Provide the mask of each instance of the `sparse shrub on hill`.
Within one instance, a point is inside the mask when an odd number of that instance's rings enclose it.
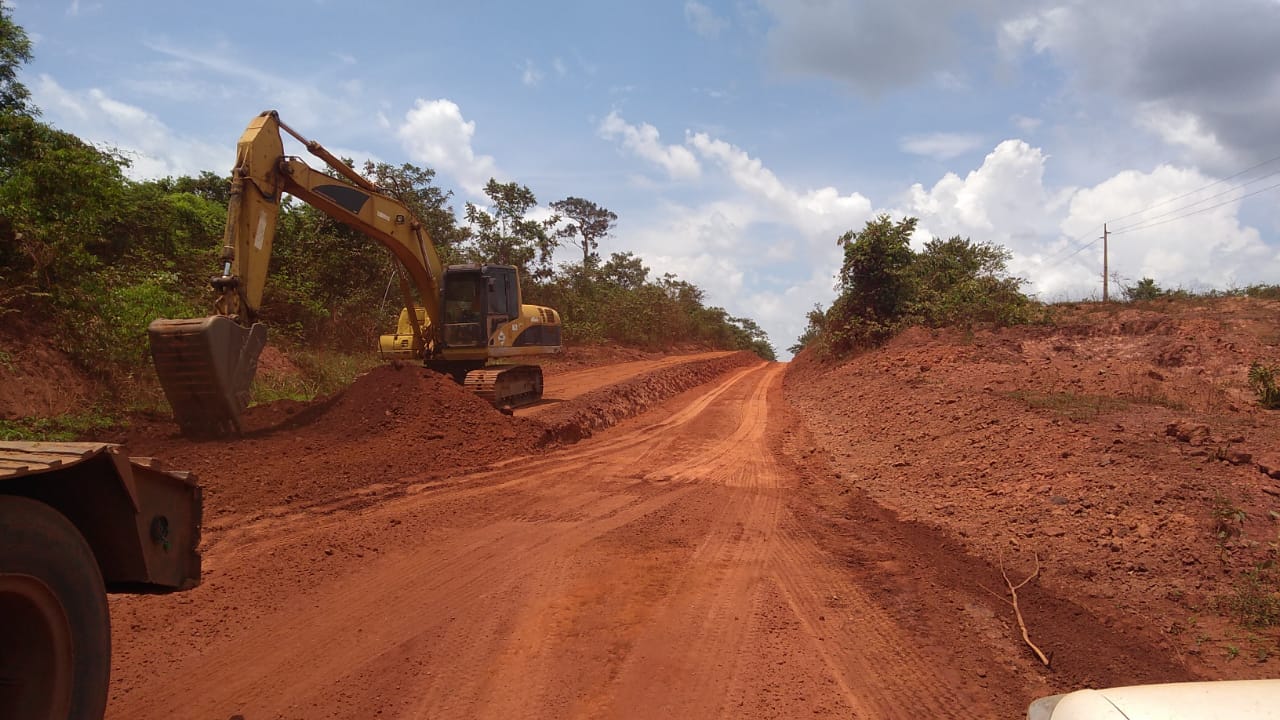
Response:
[[[1248,372],[1248,382],[1250,387],[1257,395],[1260,406],[1269,409],[1280,409],[1280,389],[1277,385],[1277,375],[1280,375],[1280,366],[1268,365],[1255,361],[1250,366]]]
[[[826,356],[841,357],[863,348],[879,346],[905,327],[916,325],[930,327],[986,325],[1003,326],[1032,322],[1040,315],[1038,304],[1019,290],[1024,280],[1007,275],[1008,250],[997,245],[958,237],[930,240],[918,253],[909,246],[917,225],[916,218],[893,219],[883,214],[857,232],[849,231],[838,239],[845,253],[834,303],[824,313],[819,306],[808,314],[808,326],[792,351],[814,344]]]
[[[1145,277],[1132,286],[1122,286],[1122,292],[1126,300],[1133,302],[1154,300],[1166,294],[1156,283],[1153,278]]]
[[[1255,284],[1248,287],[1244,290],[1244,294],[1248,297],[1260,299],[1280,300],[1280,285]]]

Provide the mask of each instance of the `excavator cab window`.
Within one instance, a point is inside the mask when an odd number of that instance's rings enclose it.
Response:
[[[519,313],[517,286],[516,285],[515,268],[498,266],[485,266],[483,271],[487,279],[488,297],[487,331],[491,335],[502,324],[516,317]]]
[[[456,347],[479,347],[485,344],[487,336],[484,331],[485,301],[487,293],[487,284],[484,277],[478,272],[446,273],[444,285],[445,345]]]

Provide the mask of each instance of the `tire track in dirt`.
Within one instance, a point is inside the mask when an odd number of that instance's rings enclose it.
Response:
[[[467,534],[436,548],[430,556],[401,555],[378,562],[366,571],[354,573],[335,588],[308,598],[310,607],[296,607],[287,619],[274,618],[234,639],[193,670],[202,687],[196,699],[182,702],[188,691],[178,688],[149,694],[147,706],[132,708],[132,717],[165,717],[177,706],[185,706],[195,717],[215,717],[236,710],[235,697],[254,697],[254,714],[263,717],[290,716],[295,699],[320,697],[333,680],[385,653],[389,638],[402,647],[431,634],[449,656],[463,655],[473,629],[441,627],[478,597],[508,588],[531,570],[600,535],[677,500],[693,487],[671,486],[649,497],[618,495],[594,498],[577,509],[588,517],[577,523],[500,521]],[[467,687],[455,683],[447,695],[466,697]],[[246,654],[252,655],[253,673],[246,673],[243,661]],[[315,659],[313,664],[298,666],[299,658]],[[433,616],[425,622],[418,609]]]
[[[678,428],[691,422],[709,405],[749,374],[762,369],[765,364],[757,364],[732,373],[720,379],[694,401],[673,415],[655,420],[639,418],[630,431],[619,436],[604,436],[589,448],[579,450],[572,446],[551,456],[522,456],[492,463],[488,468],[453,478],[428,482],[414,482],[411,476],[406,483],[369,486],[355,490],[323,503],[299,509],[284,506],[263,510],[253,516],[225,519],[211,523],[205,527],[206,564],[219,562],[220,550],[227,547],[242,547],[257,538],[267,542],[288,535],[294,528],[305,527],[314,530],[323,527],[336,527],[350,521],[341,511],[361,503],[385,503],[400,498],[428,493],[453,502],[476,499],[482,496],[496,494],[562,474],[565,462],[587,461],[589,470],[600,471],[606,463],[592,463],[592,459],[652,442],[647,437],[635,437],[632,433],[649,434]],[[513,468],[519,468],[519,476],[508,480]],[[421,498],[413,498],[409,504],[421,503]],[[491,511],[500,509],[485,506]]]
[[[193,594],[186,623],[221,612],[215,591],[257,581],[272,592],[251,616],[140,675],[113,697],[112,717],[192,717],[299,718],[430,717],[535,718],[994,716],[992,704],[946,667],[954,649],[929,646],[874,589],[875,575],[852,572],[830,548],[798,497],[805,477],[776,453],[783,366],[762,364],[742,369],[671,401],[660,410],[561,451],[504,462],[450,481],[414,480],[376,492],[367,507],[342,501],[320,513],[268,514],[248,525],[226,528],[210,548],[219,576]],[[334,554],[332,562],[277,578],[297,550],[343,545],[375,546],[369,557]],[[964,649],[988,662],[985,648]]]
[[[229,531],[211,545],[209,555],[220,559],[214,564],[229,564],[296,542],[298,533],[323,534],[350,523],[377,524],[394,517],[413,527],[415,513],[455,516],[472,511],[474,528],[434,548],[431,560],[395,556],[344,580],[338,589],[308,596],[309,608],[294,608],[293,616],[280,625],[275,617],[267,626],[243,630],[223,643],[225,659],[201,663],[197,673],[208,685],[205,699],[190,707],[200,714],[215,714],[214,705],[235,710],[235,697],[257,696],[256,712],[265,716],[298,716],[290,698],[323,696],[335,668],[357,668],[386,651],[381,644],[394,637],[402,651],[423,649],[424,638],[431,638],[433,653],[446,663],[468,654],[467,645],[474,644],[476,627],[458,631],[436,622],[419,626],[410,611],[413,607],[430,607],[434,616],[448,618],[464,610],[464,599],[502,593],[540,565],[572,552],[574,547],[675,501],[695,487],[687,484],[653,485],[630,479],[607,494],[564,485],[567,458],[551,456],[526,462],[520,477],[497,482],[511,471],[500,467],[465,477],[435,491],[410,485],[401,497],[392,498],[352,517],[342,512],[321,519],[308,512],[265,518],[252,526]],[[591,463],[615,477],[625,477],[634,467],[630,453],[639,443],[625,434],[615,440],[603,439]],[[747,375],[750,368],[726,378],[703,393],[681,413],[648,426],[676,432],[696,419],[700,411]],[[152,695],[147,704],[132,707],[131,717],[163,716],[183,692],[177,688]],[[431,693],[431,682],[421,688],[427,696],[447,699],[442,712],[468,696],[467,683],[454,682],[448,693]],[[246,636],[262,677],[247,677],[232,648],[245,648]],[[325,662],[307,668],[289,669],[291,657],[323,657]],[[377,588],[378,603],[371,613],[368,588]],[[578,516],[568,523],[539,517]],[[379,630],[364,634],[365,625]],[[569,458],[584,454],[574,449]]]
[[[783,366],[775,364],[763,375],[743,406],[737,426],[729,436],[701,452],[699,461],[689,464],[671,464],[650,474],[683,482],[712,483],[724,503],[702,542],[687,562],[673,593],[661,603],[647,632],[637,641],[612,691],[609,706],[600,714],[615,716],[625,714],[632,717],[709,717],[719,715],[732,671],[731,665],[748,627],[740,619],[749,613],[754,591],[762,576],[779,511],[778,477],[767,461],[764,440],[767,418],[766,394],[778,382]],[[654,694],[655,686],[665,688],[659,697]],[[673,645],[682,648],[678,655],[671,652]]]

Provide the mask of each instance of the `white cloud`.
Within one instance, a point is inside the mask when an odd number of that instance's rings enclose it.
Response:
[[[905,152],[941,160],[951,159],[976,149],[982,142],[982,137],[972,134],[937,132],[929,134],[908,136],[901,139],[900,146]]]
[[[1256,229],[1242,225],[1238,216],[1241,204],[1234,202],[1212,207],[1244,192],[1229,192],[1232,186],[1219,184],[1200,191],[1215,180],[1193,169],[1162,165],[1147,173],[1126,170],[1091,188],[1083,189],[1073,195],[1063,227],[1073,229],[1096,227],[1110,218],[1120,219],[1108,225],[1113,234],[1108,246],[1112,271],[1132,279],[1152,276],[1162,287],[1226,287],[1274,278],[1280,267],[1273,250],[1264,245]],[[1213,197],[1228,190],[1226,198]]]
[[[1206,130],[1201,119],[1193,113],[1173,109],[1160,102],[1150,102],[1141,104],[1136,121],[1138,126],[1153,132],[1169,145],[1184,148],[1192,162],[1202,167],[1230,167],[1241,163],[1241,158],[1235,153],[1230,151],[1221,144],[1213,132]]]
[[[728,25],[728,20],[719,17],[706,5],[696,0],[687,0],[684,6],[684,13],[686,21],[693,30],[701,37],[715,39]]]
[[[757,319],[779,349],[787,347],[804,328],[804,314],[816,303],[829,304],[841,255],[833,240],[846,230],[858,228],[879,212],[863,194],[828,187],[806,190],[789,185],[757,157],[708,133],[687,133],[684,146],[701,169],[696,189],[707,201],[692,203],[664,202],[618,230],[619,246],[634,249],[656,273],[673,272],[707,290],[707,301]],[[915,183],[885,210],[894,217],[919,217],[916,247],[931,237],[959,236],[1001,245],[1011,251],[1010,272],[1031,281],[1026,289],[1050,300],[1096,296],[1100,287],[1100,247],[1087,247],[1108,218],[1118,218],[1208,184],[1213,179],[1196,170],[1165,165],[1149,173],[1127,170],[1089,188],[1047,186],[1045,181],[1050,155],[1022,140],[1010,139],[998,144],[968,173],[947,173],[930,186]],[[1261,241],[1257,231],[1240,223],[1238,202],[1156,228],[1112,235],[1111,270],[1128,280],[1150,275],[1163,287],[1219,287],[1263,281],[1280,273],[1280,256]],[[614,113],[602,124],[601,135],[618,138],[643,160],[663,166],[680,146],[660,144],[658,130],[647,124],[630,126]],[[942,152],[971,142],[921,144],[914,149]],[[1122,231],[1150,213],[1110,227]],[[1165,209],[1175,209],[1197,197],[1192,196]],[[655,185],[655,194],[672,186]]]
[[[686,180],[695,179],[700,175],[701,168],[697,160],[687,148],[679,145],[665,145],[661,143],[658,130],[653,126],[646,123],[637,126],[629,124],[614,110],[599,124],[598,133],[604,139],[620,139],[622,146],[635,155],[665,169],[672,179]]]
[[[971,88],[971,80],[963,73],[950,70],[943,70],[935,73],[935,82],[942,89],[952,92],[968,92]]]
[[[114,99],[101,90],[73,91],[63,87],[49,75],[41,74],[32,88],[33,98],[53,124],[96,144],[115,148],[131,160],[131,167],[125,171],[131,178],[142,179],[181,175],[193,175],[206,170],[222,173],[228,171],[234,163],[234,145],[216,146],[175,133],[157,117],[140,108]]]
[[[76,18],[85,15],[91,15],[101,11],[103,7],[102,3],[98,2],[85,4],[78,0],[72,0],[64,12],[65,16],[71,18]]]
[[[406,114],[404,122],[395,131],[410,157],[454,178],[472,197],[483,198],[483,188],[489,179],[500,175],[493,157],[486,155],[477,155],[471,146],[475,130],[475,123],[464,119],[458,105],[447,99],[427,100],[419,98]]]
[[[521,66],[521,83],[527,87],[534,87],[540,84],[543,78],[543,73],[537,69],[532,60],[526,59]]]
[[[1238,202],[1182,218],[1181,208],[1205,209],[1219,201],[1206,198],[1225,189],[1221,184],[1199,195],[1194,194],[1137,216],[1131,214],[1213,183],[1213,179],[1195,170],[1163,165],[1148,173],[1126,170],[1090,188],[1049,188],[1043,182],[1048,157],[1039,149],[1017,140],[1006,140],[986,156],[982,165],[962,178],[950,172],[929,189],[914,184],[897,213],[920,218],[917,240],[957,235],[999,244],[1012,251],[1011,272],[1030,281],[1029,289],[1050,300],[1100,295],[1101,243],[1088,247],[1101,233],[1103,221],[1119,219],[1108,227],[1114,231],[1152,223],[1150,229],[1113,234],[1109,249],[1111,272],[1132,280],[1150,275],[1163,287],[1223,287],[1260,281],[1280,271],[1274,251],[1263,244],[1256,229],[1240,225]],[[1180,218],[1157,227],[1153,223]],[[1204,204],[1188,205],[1204,198]]]
[[[829,186],[802,192],[787,187],[759,159],[751,157],[743,150],[724,141],[712,138],[703,132],[688,136],[688,144],[704,157],[717,163],[738,187],[759,198],[769,201],[779,218],[784,219],[808,234],[827,233],[861,223],[871,216],[871,202],[859,193],[843,195],[835,188]]]
[[[1053,202],[1043,185],[1045,157],[1041,151],[1020,140],[1005,140],[985,157],[982,165],[963,178],[949,172],[927,191],[920,183],[910,187],[903,212],[921,218],[921,229],[934,236],[971,235],[976,239],[1000,241],[1007,244],[1023,237],[1036,237],[1049,228],[1040,220]]]
[[[568,74],[568,69],[566,63],[559,56],[552,59],[552,67],[557,76],[563,78]]]
[[[1020,0],[897,0],[891,3],[868,0],[823,0],[815,2],[796,2],[792,0],[760,0],[761,5],[774,21],[766,36],[768,55],[774,66],[787,72],[828,77],[872,95],[935,77],[944,88],[966,82],[962,76],[953,74],[953,68],[959,65],[968,39],[963,28],[984,26],[999,18],[1006,7],[1020,7]]]
[[[1275,39],[1280,33],[1280,5],[1273,0],[1235,0],[1223,3],[1169,3],[1162,0],[1131,0],[1120,3],[1082,2],[1036,7],[1000,24],[999,40],[1006,57],[1016,61],[1024,50],[1051,56],[1086,102],[1107,95],[1112,105],[1121,104],[1118,115],[1135,118],[1136,124],[1187,153],[1186,157],[1205,166],[1225,149],[1225,162],[1255,161],[1274,144],[1274,129],[1280,121],[1280,54],[1275,52]],[[1214,169],[1228,171],[1230,164],[1220,164]]]
[[[688,133],[684,146],[660,144],[656,127],[628,125],[613,113],[601,135],[632,141],[634,155],[660,165],[684,151],[690,154],[685,163],[705,169],[698,177],[700,187],[719,198],[693,205],[667,202],[644,214],[642,221],[626,223],[617,233],[619,246],[635,250],[656,275],[670,271],[706,290],[708,303],[757,320],[781,352],[804,330],[805,314],[814,304],[829,302],[841,252],[833,240],[846,230],[861,226],[872,214],[871,201],[857,193],[843,193],[832,186],[803,190],[789,186],[761,161],[732,144],[705,133]]]

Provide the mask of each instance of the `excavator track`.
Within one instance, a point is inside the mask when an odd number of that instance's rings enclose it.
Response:
[[[467,373],[464,384],[465,387],[500,409],[507,410],[535,403],[542,398],[543,378],[541,367],[536,365],[515,365],[509,366],[484,368]]]

